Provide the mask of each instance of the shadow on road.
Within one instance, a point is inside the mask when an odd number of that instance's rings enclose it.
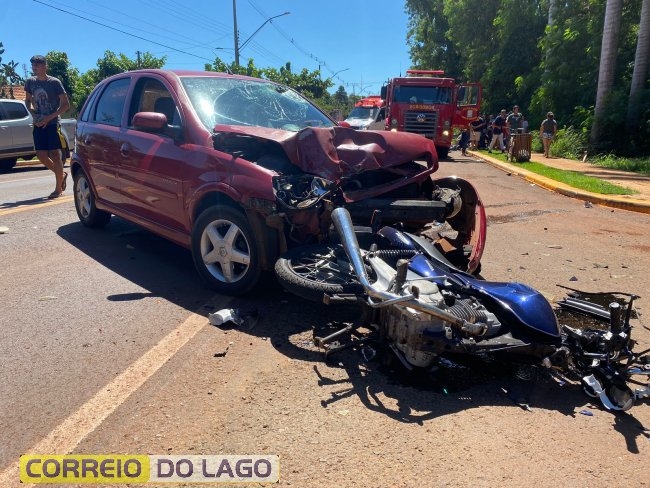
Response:
[[[354,394],[369,409],[386,415],[399,422],[420,424],[429,419],[484,406],[509,406],[520,409],[529,404],[533,416],[536,409],[554,410],[568,416],[578,416],[577,409],[591,409],[605,413],[597,403],[591,403],[577,385],[560,386],[547,380],[525,381],[516,378],[511,369],[498,367],[468,366],[442,368],[432,375],[409,372],[385,359],[380,346],[371,345],[372,349],[350,349],[337,354],[326,364],[324,352],[313,344],[313,330],[323,336],[322,329],[352,322],[358,317],[353,308],[329,307],[300,299],[284,291],[273,276],[265,275],[257,288],[247,296],[234,298],[230,305],[242,316],[256,318],[236,327],[239,332],[259,338],[267,338],[278,352],[291,359],[314,364],[315,381],[331,396],[321,402],[324,408]],[[147,291],[106,297],[113,301],[130,301],[156,296],[206,317],[215,310],[201,307],[215,297],[214,293],[204,287],[195,271],[189,251],[114,217],[107,228],[100,230],[88,229],[77,223],[60,227],[58,235],[99,263]],[[626,439],[630,452],[635,452],[635,438],[648,432],[632,414],[615,415],[616,429]],[[227,329],[235,326],[230,323],[218,328]]]

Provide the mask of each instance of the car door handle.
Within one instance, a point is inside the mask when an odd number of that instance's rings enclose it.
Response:
[[[125,157],[128,156],[130,147],[127,143],[124,143],[120,148],[120,154]]]
[[[92,139],[90,137],[86,137],[83,139],[83,143],[86,145],[90,145],[92,143]]]

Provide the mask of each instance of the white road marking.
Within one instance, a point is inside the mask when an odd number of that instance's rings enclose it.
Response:
[[[92,432],[136,391],[209,322],[205,316],[193,314],[102,389],[34,446],[26,450],[23,454],[69,454]],[[34,484],[19,484],[19,460],[0,473],[0,486],[4,487],[13,486],[28,487]],[[212,305],[220,309],[225,307],[230,299],[226,297],[219,297]]]

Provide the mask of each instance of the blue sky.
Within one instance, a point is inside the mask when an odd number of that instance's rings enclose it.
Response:
[[[29,58],[36,53],[45,54],[50,51],[66,51],[72,66],[83,72],[95,66],[107,49],[135,59],[137,51],[148,51],[157,56],[167,56],[166,69],[201,69],[216,56],[229,63],[234,60],[233,0],[18,0],[5,3],[0,11],[0,40],[4,45],[3,63],[12,60],[19,63],[20,73],[30,69]],[[323,78],[333,77],[334,89],[343,84],[349,94],[376,94],[387,78],[404,74],[410,65],[406,41],[407,17],[401,0],[236,0],[238,28],[241,46],[252,34],[251,40],[240,50],[240,63],[244,65],[251,56],[258,67],[279,67],[290,61],[294,71],[320,69]],[[255,35],[256,30],[268,19],[285,12],[291,12],[266,23]]]

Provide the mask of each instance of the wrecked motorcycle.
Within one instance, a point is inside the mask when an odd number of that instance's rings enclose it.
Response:
[[[619,299],[606,306],[569,295],[558,304],[564,310],[591,317],[596,325],[583,328],[560,325],[553,307],[538,291],[524,284],[512,282],[490,282],[458,269],[428,240],[392,226],[381,226],[378,214],[369,228],[355,228],[346,208],[335,208],[331,215],[338,237],[328,243],[293,249],[277,261],[275,269],[279,281],[289,291],[308,299],[319,299],[328,304],[358,303],[363,309],[362,319],[325,337],[315,337],[314,343],[329,354],[351,347],[360,347],[370,341],[376,341],[408,370],[425,369],[435,370],[438,364],[469,357],[503,362],[546,373],[561,383],[581,384],[585,393],[598,399],[608,410],[629,410],[637,399],[650,396],[650,349],[635,353],[632,348],[630,319],[635,295],[614,293]],[[360,329],[369,330],[368,334],[356,334]]]

